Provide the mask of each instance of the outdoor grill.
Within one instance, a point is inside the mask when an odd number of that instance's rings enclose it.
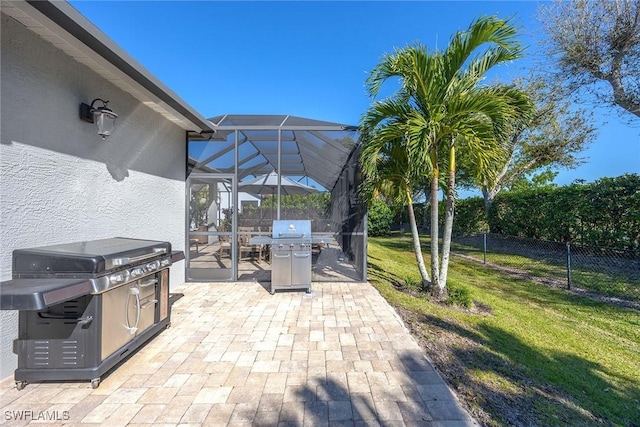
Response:
[[[18,367],[15,371],[16,387],[21,390],[29,381],[89,380],[93,389],[99,386],[101,376],[164,328],[170,326],[169,283],[169,267],[173,259],[180,259],[181,252],[172,252],[170,243],[166,242],[120,238],[112,238],[13,251],[13,280],[0,283],[0,310],[19,310],[19,324],[17,345]]]
[[[312,242],[311,231],[311,222],[307,220],[274,220],[272,230],[271,253],[271,294],[280,289],[305,289],[307,293],[311,292],[311,263],[312,257],[311,246]]]

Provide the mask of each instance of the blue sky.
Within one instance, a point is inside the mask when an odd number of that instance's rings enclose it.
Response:
[[[529,67],[539,66],[541,58],[536,52],[540,26],[535,17],[538,1],[486,1],[338,2],[300,2],[136,1],[71,1],[72,5],[159,79],[205,117],[227,114],[285,114],[355,125],[372,101],[365,94],[364,83],[368,73],[384,54],[417,41],[434,49],[444,47],[454,32],[466,28],[476,18],[483,15],[509,16],[520,29],[522,42],[528,47],[528,57],[498,69],[493,78],[510,81]],[[605,109],[589,103],[598,120],[599,137],[585,153],[586,163],[574,170],[561,170],[555,182],[561,185],[580,179],[591,181],[606,176],[612,177],[627,173],[640,173],[640,120],[621,110]]]

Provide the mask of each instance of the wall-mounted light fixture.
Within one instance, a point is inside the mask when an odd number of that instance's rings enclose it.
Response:
[[[96,124],[98,130],[98,134],[104,139],[112,133],[114,127],[115,121],[118,116],[117,114],[107,107],[108,102],[98,98],[92,101],[91,105],[83,103],[80,104],[80,119],[87,122]],[[97,102],[102,102],[101,106],[96,107],[93,105]]]

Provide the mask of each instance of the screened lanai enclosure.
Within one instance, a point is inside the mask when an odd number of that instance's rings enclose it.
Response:
[[[271,248],[274,220],[309,220],[311,225],[312,249],[312,281],[366,281],[366,209],[359,201],[357,191],[360,176],[357,164],[359,147],[357,127],[284,115],[225,115],[209,119],[215,126],[215,132],[189,135],[187,174],[187,236],[189,249],[186,253],[187,281],[271,281]]]

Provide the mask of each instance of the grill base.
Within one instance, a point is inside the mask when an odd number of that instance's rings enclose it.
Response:
[[[40,311],[24,310],[19,311],[19,331],[17,343],[18,367],[14,373],[17,388],[21,389],[29,382],[52,381],[91,381],[92,388],[97,388],[103,375],[127,358],[159,332],[170,326],[169,281],[168,268],[159,272],[141,279],[133,284],[127,284],[99,294],[87,295],[63,302]],[[126,322],[136,318],[136,308],[142,311],[135,329],[127,330]],[[144,298],[139,300],[134,294]]]
[[[271,269],[272,273],[270,289],[270,293],[274,294],[276,290],[304,290],[308,293],[311,293],[312,263],[312,253],[310,243],[302,242],[304,243],[297,242],[291,246],[280,242],[273,242],[271,253]]]
[[[145,331],[120,349],[101,361],[97,361],[95,357],[84,358],[84,367],[71,367],[67,368],[57,367],[18,367],[14,373],[14,378],[18,389],[23,389],[27,382],[56,381],[91,381],[91,387],[96,388],[99,386],[100,380],[104,375],[117,365],[122,362],[148,341],[163,330],[170,326],[170,319],[166,318]],[[22,345],[25,352],[29,345],[27,342],[17,344],[20,352]],[[52,340],[50,345],[57,346],[61,344]]]
[[[25,369],[47,369],[55,367],[64,368],[84,368],[88,360],[92,359],[99,344],[95,339],[99,337],[91,332],[91,325],[79,324],[79,320],[86,316],[90,316],[97,319],[99,315],[98,297],[88,295],[75,299],[69,300],[49,308],[45,311],[19,311],[18,367]]]

